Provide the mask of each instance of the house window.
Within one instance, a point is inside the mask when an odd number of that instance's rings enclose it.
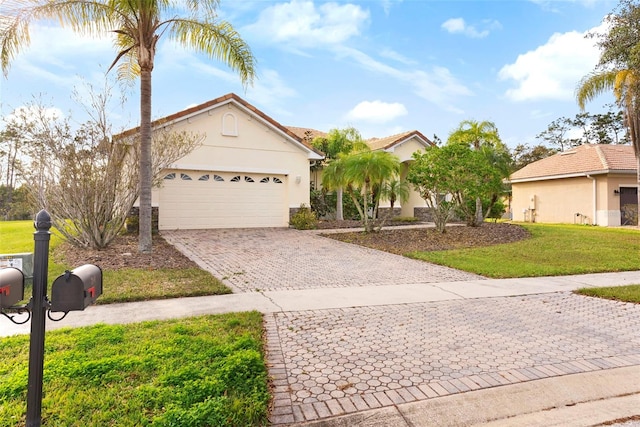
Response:
[[[237,120],[236,116],[232,113],[228,112],[222,116],[222,135],[227,136],[238,136]]]
[[[211,177],[207,174],[200,176],[198,180],[201,181],[208,181],[210,178]]]
[[[189,181],[193,179],[188,175],[183,173],[182,173],[181,172],[180,177],[183,180]]]
[[[253,178],[249,177],[250,176],[245,176],[244,178],[245,182],[252,182],[252,183],[254,182]]]
[[[213,179],[215,180],[213,181],[224,182],[224,180],[221,176],[217,175],[214,175]]]
[[[279,178],[275,177],[273,177],[273,182],[279,184],[283,183],[282,182]]]
[[[268,177],[264,177],[266,178],[262,178],[260,181],[260,183],[268,183],[270,182],[270,178]]]
[[[240,182],[241,178],[240,176],[235,176],[229,181],[234,182]]]
[[[176,178],[176,174],[174,173],[170,173],[168,174],[163,178],[166,180],[172,180]]]

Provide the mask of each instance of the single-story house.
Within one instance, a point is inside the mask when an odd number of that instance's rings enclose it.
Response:
[[[606,226],[637,225],[638,201],[637,163],[632,145],[619,145],[585,144],[532,163],[513,173],[510,177],[512,188],[512,204],[513,220],[546,223],[574,223]]]
[[[158,209],[158,226],[159,230],[182,229],[272,227],[286,227],[292,214],[303,204],[310,205],[311,167],[325,157],[311,146],[311,139],[324,133],[304,128],[285,127],[235,94],[228,94],[197,106],[176,113],[153,122],[151,126],[171,126],[173,130],[195,132],[206,136],[202,145],[176,162],[164,172],[161,186],[153,191],[153,206]],[[403,175],[413,152],[432,143],[416,130],[387,138],[369,141],[373,148],[394,152],[404,164]],[[414,215],[413,204],[425,206],[425,202],[413,193],[411,201],[402,208],[402,215]],[[123,134],[138,131],[133,129]]]

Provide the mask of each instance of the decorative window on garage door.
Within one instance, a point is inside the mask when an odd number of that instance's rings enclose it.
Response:
[[[260,181],[260,183],[268,183],[270,182],[270,178],[268,177],[264,177],[266,178],[262,178]]]
[[[166,175],[165,175],[164,179],[167,180],[172,180],[176,178],[176,174],[174,173],[170,173]]]
[[[209,174],[205,174],[205,175],[200,176],[198,180],[201,181],[209,181],[210,177]]]
[[[282,184],[282,182],[279,178],[275,177],[273,177],[273,182],[278,184]]]

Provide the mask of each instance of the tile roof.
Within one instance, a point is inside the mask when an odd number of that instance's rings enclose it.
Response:
[[[313,139],[317,137],[326,137],[328,133],[317,130],[309,128],[305,128],[290,126],[286,126],[287,129],[298,136],[301,140],[306,141],[310,145]]]
[[[399,143],[403,142],[412,137],[415,136],[423,140],[425,144],[432,145],[434,144],[421,133],[417,130],[413,130],[390,136],[382,138],[372,138],[364,142],[373,150],[383,149],[387,149]]]
[[[585,144],[532,163],[513,173],[510,177],[511,182],[559,178],[572,175],[583,175],[589,173],[606,173],[614,171],[635,172],[637,165],[633,147],[629,145]]]

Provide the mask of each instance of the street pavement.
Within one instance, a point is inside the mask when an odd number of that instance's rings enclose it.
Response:
[[[61,322],[47,324],[48,329],[100,323],[123,323],[256,309],[264,313],[268,363],[274,397],[270,418],[273,425],[299,424],[333,426],[520,425],[594,425],[640,413],[640,305],[583,297],[570,292],[576,288],[640,283],[640,271],[555,277],[496,280],[328,239],[314,233],[283,229],[164,231],[167,240],[235,291],[230,295],[94,306],[83,312],[72,312]],[[0,317],[0,336],[28,332],[28,325],[17,326]]]

